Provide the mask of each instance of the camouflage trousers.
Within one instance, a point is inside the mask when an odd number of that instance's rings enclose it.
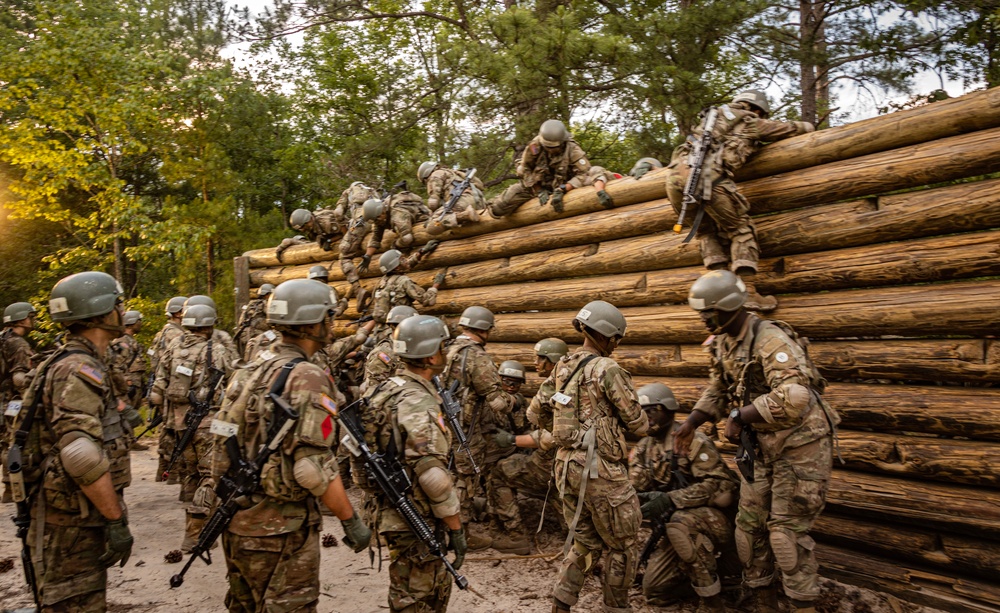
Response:
[[[429,554],[425,545],[410,532],[382,532],[388,545],[390,556],[389,574],[390,582],[388,599],[390,611],[397,613],[442,613],[446,611],[451,591],[452,581],[441,560]]]
[[[433,236],[439,235],[447,230],[464,225],[468,225],[479,221],[478,211],[483,209],[485,205],[482,200],[482,195],[477,188],[473,187],[464,193],[457,201],[455,206],[451,212],[444,214],[443,206],[433,212],[425,225],[428,233]]]
[[[791,598],[802,601],[813,601],[819,597],[818,565],[813,553],[815,543],[808,533],[824,507],[832,469],[832,438],[828,436],[797,448],[786,450],[780,458],[768,464],[760,461],[755,465],[755,482],[751,484],[742,479],[735,535],[737,550],[744,567],[744,582],[751,588],[765,587],[773,583],[776,563],[780,570],[785,593]]]
[[[721,590],[719,563],[731,572],[739,569],[733,542],[733,520],[720,510],[712,507],[697,507],[678,510],[672,514],[666,526],[666,534],[650,557],[643,580],[643,593],[649,605],[668,606],[683,597],[687,583],[699,597],[707,597],[719,594]]]
[[[537,195],[537,191],[533,188],[526,187],[520,180],[507,188],[502,194],[491,201],[489,208],[491,215],[496,218],[499,218],[513,213],[521,206]]]
[[[184,479],[182,485],[182,495],[189,491],[192,500],[199,486],[204,482],[211,479],[212,459],[214,440],[215,436],[210,431],[210,425],[213,415],[208,415],[203,421],[192,442],[185,450],[179,463],[183,464]],[[184,539],[181,549],[186,552],[194,545],[211,509],[203,506],[197,506],[192,503],[186,509],[186,526]]]
[[[473,520],[474,516],[473,507],[473,499],[482,492],[483,488],[482,476],[490,474],[491,467],[486,462],[486,445],[485,438],[478,432],[469,437],[469,447],[476,464],[480,470],[480,474],[476,474],[469,459],[469,454],[457,445],[453,445],[452,449],[454,460],[455,485],[461,508],[462,523],[466,524]]]
[[[723,268],[728,265],[734,272],[742,268],[758,271],[759,249],[755,227],[749,215],[750,203],[739,191],[735,183],[729,179],[723,179],[713,187],[711,200],[705,203],[705,215],[696,233],[705,267],[711,269]],[[680,212],[683,196],[683,191],[690,168],[683,163],[671,170],[667,178],[667,192],[675,211]],[[685,222],[690,224],[696,212],[688,209]]]
[[[163,482],[162,476],[166,468],[177,442],[177,432],[161,424],[158,441],[158,465],[155,477],[155,482]],[[173,470],[167,480],[167,484],[175,484],[180,482],[179,473],[177,470]]]
[[[316,612],[319,595],[319,572],[320,568],[319,525],[305,525],[295,532],[263,537],[240,536],[227,532],[223,532],[223,548],[225,553],[229,586],[225,602],[230,613],[256,613],[262,611],[269,613]]]
[[[619,479],[612,480],[599,477],[590,479],[585,492],[582,512],[573,533],[574,545],[562,564],[553,593],[553,597],[570,606],[576,603],[586,577],[601,557],[603,549],[608,548],[608,557],[602,577],[605,609],[631,611],[628,592],[635,576],[638,557],[635,545],[641,518],[639,500],[627,476],[627,469],[621,465],[615,464],[610,467],[621,474]],[[572,461],[566,463],[556,460],[555,475],[557,484],[565,480],[563,511],[567,524],[571,525],[578,504],[580,485],[584,469],[579,463]]]
[[[536,450],[529,454],[517,453],[499,461],[490,474],[490,482],[487,489],[490,495],[490,499],[497,516],[508,532],[524,532],[520,508],[517,501],[518,494],[548,501],[545,505],[551,505],[562,521],[563,517],[562,502],[555,490],[553,478],[553,466],[554,458],[550,455]]]
[[[412,250],[414,241],[413,228],[413,224],[418,221],[420,217],[415,208],[412,211],[405,207],[401,206],[393,206],[390,216],[391,226],[396,236],[392,246],[403,253],[408,253]]]
[[[353,260],[356,257],[363,255],[364,251],[363,244],[364,238],[370,228],[367,222],[358,227],[353,222],[347,232],[341,241],[339,246],[340,260],[340,266],[345,275],[346,280],[353,285],[359,282],[360,278],[359,274]]]
[[[34,564],[35,575],[38,582],[43,612],[92,613],[106,610],[107,571],[104,565],[98,561],[106,549],[106,529],[104,525],[94,525],[92,520],[83,525],[79,516],[47,509],[41,542],[42,550],[37,550],[39,525],[39,495],[32,509],[32,522],[28,535],[29,547]]]

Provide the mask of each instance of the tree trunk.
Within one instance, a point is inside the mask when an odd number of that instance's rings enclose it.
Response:
[[[206,293],[209,295],[213,294],[215,282],[214,257],[214,242],[210,237],[206,243],[206,285],[207,289]]]

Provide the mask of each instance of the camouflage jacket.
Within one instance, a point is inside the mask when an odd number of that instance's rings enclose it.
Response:
[[[274,407],[268,395],[283,366],[292,359],[303,358],[303,362],[296,364],[289,375],[281,395],[299,415],[295,425],[263,468],[260,486],[250,498],[250,507],[237,512],[228,528],[229,532],[242,536],[258,537],[278,535],[296,531],[306,524],[313,525],[321,523],[317,502],[317,494],[304,489],[294,478],[295,462],[304,458],[314,462],[329,483],[339,478],[336,460],[331,449],[339,438],[339,424],[336,418],[337,406],[329,377],[316,365],[308,362],[303,351],[293,344],[278,343],[273,346],[276,355],[266,360],[259,358],[237,371],[226,390],[222,407],[217,416],[215,428],[229,424],[235,426],[237,439],[243,456],[252,461],[267,439],[266,425],[273,419]],[[229,460],[221,440],[217,438],[213,453],[212,474],[217,478],[228,470]]]
[[[368,199],[378,199],[379,196],[375,189],[368,187],[363,184],[357,184],[349,187],[342,192],[335,205],[334,211],[339,217],[351,220],[355,219],[357,212]]]
[[[0,370],[4,377],[0,381],[0,401],[4,401],[22,396],[30,381],[28,374],[31,369],[31,362],[34,352],[26,339],[14,332],[11,328],[7,328],[0,335],[0,359],[2,363]]]
[[[696,432],[688,456],[677,459],[677,469],[689,485],[680,488],[671,469],[673,438],[672,433],[662,436],[650,436],[642,438],[630,454],[629,473],[632,484],[637,491],[661,491],[670,492],[670,497],[677,509],[705,506],[720,508],[734,507],[739,487],[739,479],[722,458],[712,441],[704,433]]]
[[[420,196],[410,191],[404,191],[393,195],[389,198],[384,211],[382,215],[373,221],[372,236],[367,246],[380,249],[385,233],[391,226],[398,236],[400,232],[397,228],[400,218],[408,220],[410,225],[426,220],[429,216],[429,212]]]
[[[202,389],[209,378],[208,349],[211,341],[212,359],[212,366],[228,375],[232,372],[231,363],[224,348],[214,338],[210,340],[199,334],[186,332],[183,336],[173,342],[158,363],[153,389],[165,399],[164,427],[179,430],[185,429],[184,416],[190,407],[189,392],[194,391],[199,398],[205,397],[209,390]],[[223,387],[221,384],[211,401],[213,407],[217,406]],[[201,427],[209,427],[210,417],[202,421]]]
[[[255,336],[248,342],[243,355],[243,360],[246,364],[252,362],[263,354],[267,353],[266,359],[270,359],[274,354],[270,351],[270,347],[276,342],[280,342],[281,338],[281,334],[273,330],[268,330]]]
[[[413,500],[417,508],[426,519],[433,520],[435,513],[429,499],[420,486],[418,476],[434,465],[446,470],[453,437],[443,417],[440,398],[430,382],[404,369],[378,387],[371,399],[366,421],[366,442],[379,452],[385,452],[393,447],[413,482]],[[380,502],[379,533],[409,531],[409,527],[398,513],[379,495]],[[442,517],[458,513],[457,496],[452,509],[445,510]]]
[[[591,165],[581,147],[573,140],[567,141],[561,153],[551,157],[548,151],[542,146],[540,137],[535,137],[525,148],[517,169],[517,174],[525,187],[552,190],[576,177],[586,175],[590,169]]]
[[[734,337],[724,334],[716,336],[708,349],[712,355],[709,383],[694,408],[710,416],[717,421],[726,417],[730,409],[752,403],[765,421],[753,424],[765,461],[770,462],[780,457],[784,450],[801,446],[832,434],[833,429],[840,420],[836,412],[826,403],[821,394],[825,382],[810,360],[804,347],[783,328],[788,324],[764,320],[751,313],[740,333]]]
[[[540,385],[539,390],[530,402],[525,415],[528,422],[537,428],[529,433],[538,447],[534,453],[539,454],[541,458],[548,460],[554,459],[556,454],[556,447],[551,433],[553,426],[553,410],[551,406],[543,408],[543,404],[547,403],[546,398],[551,398],[555,391],[554,380],[547,378]]]
[[[256,335],[269,329],[266,319],[266,299],[262,298],[256,298],[248,302],[243,309],[237,327],[237,337],[235,340],[245,348],[246,344]]]
[[[170,321],[168,321],[160,331],[156,334],[151,345],[147,350],[147,355],[150,359],[150,372],[155,375],[156,368],[161,356],[172,342],[184,334],[185,330],[180,324]]]
[[[625,430],[642,436],[648,428],[648,418],[639,403],[630,375],[611,358],[598,356],[587,348],[581,347],[575,352],[562,357],[548,378],[551,384],[539,390],[539,407],[544,415],[546,411],[552,411],[553,427],[552,433],[558,447],[557,459],[585,464],[586,448],[582,445],[586,433],[593,428],[596,435],[595,444],[599,461],[599,473],[602,478],[610,480],[626,480],[627,475]],[[589,358],[589,362],[577,369],[582,361]]]
[[[447,203],[450,198],[452,188],[458,183],[465,180],[466,173],[460,170],[456,170],[441,166],[438,166],[429,176],[426,183],[426,188],[428,196],[427,208],[433,211]],[[466,189],[463,195],[471,193],[474,199],[482,199],[482,192],[486,189],[479,177],[473,177],[470,187]]]
[[[396,306],[404,305],[411,306],[416,303],[426,307],[432,306],[436,303],[437,289],[433,287],[424,290],[405,274],[401,273],[390,273],[381,278],[374,292],[372,314],[376,322],[384,324],[389,311]]]
[[[446,388],[450,387],[453,381],[459,381],[456,399],[461,403],[463,412],[462,424],[471,444],[486,433],[493,432],[502,424],[507,424],[515,402],[515,397],[503,391],[497,367],[481,343],[462,333],[447,349],[447,363],[444,373],[442,385]]]
[[[116,396],[123,399],[127,403],[135,406],[144,389],[147,370],[144,348],[134,336],[128,334],[124,334],[113,341],[109,349],[108,361],[112,376],[112,382]]]
[[[126,436],[127,425],[121,420],[110,384],[110,373],[91,342],[81,336],[69,335],[65,344],[40,366],[26,394],[24,407],[29,407],[37,393],[43,394],[25,449],[27,467],[44,467],[42,491],[48,508],[72,515],[81,515],[79,525],[104,525],[107,521],[90,506],[80,487],[94,482],[105,473],[89,474],[86,481],[72,478],[63,467],[59,449],[66,437],[79,432],[101,444],[115,490],[120,491],[129,485],[131,480],[129,452],[130,442]],[[38,472],[26,469],[26,477],[33,481],[39,477]],[[44,387],[39,388],[44,376]]]
[[[401,362],[393,350],[393,342],[390,335],[386,335],[377,342],[366,358],[364,386],[366,390],[371,390],[395,374],[401,366]]]

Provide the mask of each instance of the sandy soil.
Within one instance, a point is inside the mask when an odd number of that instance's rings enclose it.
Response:
[[[156,463],[155,449],[133,452],[133,483],[126,493],[135,545],[127,567],[109,569],[108,611],[119,612],[194,613],[224,611],[223,600],[226,589],[225,564],[220,552],[210,567],[197,560],[187,575],[184,586],[170,590],[168,580],[182,565],[165,563],[164,554],[180,547],[183,531],[183,507],[177,500],[179,486],[153,482]],[[470,553],[462,572],[482,597],[455,589],[448,610],[473,613],[518,613],[551,611],[549,594],[557,573],[561,538],[556,524],[547,522],[537,542],[543,552],[552,552],[552,559],[497,559],[508,557],[491,550]],[[342,545],[322,549],[321,594],[319,612],[372,613],[387,611],[388,576],[385,559],[381,573],[370,567],[367,553],[355,554]],[[823,613],[937,613],[934,609],[913,606],[875,592],[824,580],[824,597],[818,608]],[[11,558],[13,569],[0,572],[0,610],[32,605],[19,563],[20,542],[15,538],[13,525],[4,518],[0,524],[0,570],[10,565],[2,562]],[[601,598],[599,580],[591,577],[574,611],[600,611]],[[696,609],[696,601],[665,609],[645,606],[639,589],[633,592],[632,602],[635,612],[691,613]],[[336,518],[326,517],[323,534],[332,533],[339,543],[342,533]],[[0,515],[6,517],[13,514],[13,505],[2,505]],[[532,515],[537,523],[538,507],[529,505],[529,523]],[[352,498],[358,498],[354,488]]]

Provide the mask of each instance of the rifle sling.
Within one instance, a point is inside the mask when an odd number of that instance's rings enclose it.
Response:
[[[297,365],[306,359],[301,357],[296,357],[283,364],[275,380],[269,390],[269,395],[274,394],[280,396],[283,394],[288,378],[293,370]],[[267,425],[267,432],[270,432],[273,426],[273,420],[274,416],[272,411],[271,419]]]

